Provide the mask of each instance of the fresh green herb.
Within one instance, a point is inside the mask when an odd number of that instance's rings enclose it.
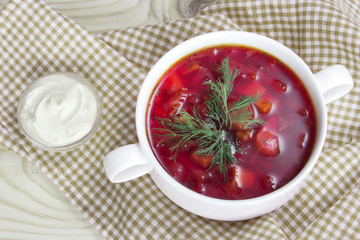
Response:
[[[265,123],[264,121],[252,118],[252,113],[248,109],[249,105],[258,101],[260,96],[259,95],[243,97],[229,104],[229,96],[233,88],[235,78],[239,75],[240,71],[231,69],[229,65],[229,61],[226,57],[217,68],[220,76],[215,82],[211,81],[204,82],[209,88],[208,98],[205,103],[208,111],[207,117],[205,120],[195,108],[189,113],[182,109],[178,109],[177,114],[171,118],[159,119],[158,120],[164,128],[160,128],[159,142],[169,148],[171,152],[175,153],[175,158],[180,150],[184,149],[185,146],[191,146],[196,148],[195,154],[207,156],[212,156],[211,168],[217,165],[223,178],[226,179],[228,174],[228,168],[238,160],[234,155],[236,153],[242,153],[241,142],[237,141],[231,136],[229,137],[233,123],[239,122],[243,124],[245,129],[249,129],[257,125],[261,125]]]
[[[205,102],[209,111],[209,117],[215,120],[221,124],[220,128],[230,129],[233,122],[240,122],[244,124],[244,129],[247,129],[258,124],[264,124],[264,122],[258,119],[251,119],[252,113],[246,109],[249,105],[258,101],[260,96],[259,95],[251,96],[246,96],[237,100],[237,101],[229,105],[228,99],[231,92],[233,88],[235,78],[239,75],[240,71],[231,69],[229,65],[229,58],[224,58],[221,63],[217,70],[220,74],[220,78],[216,82],[208,81],[204,83],[210,86],[209,100]]]

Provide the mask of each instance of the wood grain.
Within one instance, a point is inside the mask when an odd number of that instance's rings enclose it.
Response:
[[[178,7],[178,0],[71,0],[47,0],[46,2],[55,9],[74,20],[81,25],[90,31],[95,32],[103,32],[122,28],[145,25],[148,24],[155,24],[161,22],[174,20],[182,18],[182,16]],[[0,7],[10,1],[8,0],[0,0]]]
[[[81,215],[71,204],[58,189],[42,172],[31,163],[0,146],[0,239],[97,239],[101,239],[100,235]]]

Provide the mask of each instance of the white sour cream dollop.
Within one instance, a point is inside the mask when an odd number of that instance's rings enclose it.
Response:
[[[19,115],[23,129],[34,140],[47,146],[62,146],[73,143],[80,139],[90,132],[94,125],[97,119],[99,109],[98,102],[95,92],[90,89],[84,82],[78,80],[72,74],[62,73],[53,74],[45,76],[37,80],[32,86],[24,98],[22,108]]]

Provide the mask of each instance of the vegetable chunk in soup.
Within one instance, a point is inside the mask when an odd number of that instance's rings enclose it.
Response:
[[[295,73],[280,61],[271,55],[256,49],[245,46],[229,45],[221,45],[203,49],[182,58],[168,69],[158,82],[149,101],[146,120],[148,138],[153,152],[165,170],[176,180],[191,190],[210,197],[222,199],[246,199],[261,196],[282,187],[297,175],[307,161],[313,148],[316,129],[315,115],[312,102],[304,86]]]

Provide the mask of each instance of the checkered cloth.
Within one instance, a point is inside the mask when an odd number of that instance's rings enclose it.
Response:
[[[108,239],[306,239],[360,239],[360,159],[359,155],[360,141],[360,4],[358,0],[287,1],[221,0],[206,8],[196,17],[179,21],[126,29],[95,35],[88,32],[70,19],[58,13],[42,1],[14,0],[4,7],[0,15],[0,142],[14,152],[34,163],[58,186],[84,216]],[[102,160],[105,154],[117,147],[137,141],[134,121],[135,103],[139,87],[149,69],[165,52],[186,39],[204,33],[221,30],[242,30],[240,29],[265,35],[282,42],[300,55],[314,72],[337,63],[345,65],[350,71],[356,84],[349,94],[328,106],[329,125],[325,146],[318,162],[304,186],[294,199],[272,213],[248,221],[224,222],[205,219],[184,211],[164,196],[147,175],[127,183],[113,184],[108,181],[102,167]],[[19,98],[26,86],[37,77],[53,71],[70,71],[79,73],[89,79],[99,92],[103,103],[103,117],[100,129],[87,145],[66,153],[50,153],[37,149],[26,140],[19,130],[15,115]]]

